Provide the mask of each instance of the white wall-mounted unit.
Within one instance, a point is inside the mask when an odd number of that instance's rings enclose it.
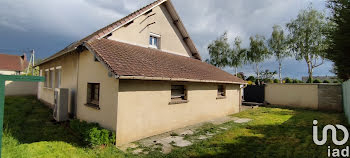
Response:
[[[68,114],[68,98],[69,90],[66,88],[56,88],[54,92],[54,107],[53,116],[55,120],[59,122],[68,120],[69,119]]]

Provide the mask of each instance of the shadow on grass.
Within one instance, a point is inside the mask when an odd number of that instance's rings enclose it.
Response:
[[[327,146],[330,145],[330,146],[342,149],[350,145],[350,143],[337,147],[332,144],[330,134],[326,145],[318,146],[313,142],[312,134],[313,120],[315,119],[319,121],[318,126],[320,131],[326,124],[341,124],[349,127],[344,116],[339,113],[327,113],[304,110],[288,110],[284,109],[279,111],[269,110],[263,110],[257,113],[253,113],[257,116],[260,115],[270,115],[263,120],[252,117],[254,121],[244,125],[233,125],[235,127],[224,133],[216,136],[209,140],[187,148],[178,148],[171,153],[166,157],[301,157],[327,157]],[[284,121],[278,122],[268,121],[271,119],[285,118],[285,115],[288,115]],[[338,132],[338,140],[340,140],[344,137]]]
[[[30,143],[42,141],[61,141],[69,143],[73,145],[80,146],[84,146],[79,139],[70,133],[64,126],[64,125],[53,122],[52,111],[46,106],[42,103],[38,101],[35,97],[5,97],[4,131],[5,135],[13,136],[19,143]]]

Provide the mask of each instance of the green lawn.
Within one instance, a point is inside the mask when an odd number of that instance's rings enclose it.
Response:
[[[182,148],[176,148],[169,154],[165,155],[157,151],[151,152],[147,155],[134,155],[120,151],[113,146],[91,148],[81,143],[78,137],[74,136],[65,125],[53,123],[50,110],[45,106],[32,97],[7,97],[5,103],[4,133],[3,140],[2,157],[107,157],[210,157],[327,157],[327,146],[320,147],[315,145],[312,140],[312,120],[317,119],[320,127],[329,124],[340,124],[347,125],[343,114],[331,113],[326,113],[303,110],[293,110],[273,108],[260,108],[246,111],[232,116],[250,118],[254,120],[246,124],[238,124],[231,122],[222,125],[229,129],[207,140],[195,143],[194,145]],[[203,128],[200,130],[215,130],[216,126],[209,128]],[[330,144],[330,140],[326,143]]]

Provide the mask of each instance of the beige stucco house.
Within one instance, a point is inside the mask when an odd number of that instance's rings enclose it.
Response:
[[[4,54],[0,53],[0,75],[19,75],[23,73],[26,69],[28,66],[28,62],[26,58],[26,54],[21,55],[23,56]]]
[[[174,8],[170,0],[158,0],[74,43],[40,63],[40,74],[46,77],[46,83],[39,83],[38,98],[51,106],[54,101],[54,88],[69,88],[70,92],[69,103],[69,112],[72,117],[91,122],[97,122],[103,127],[116,131],[117,146],[130,142],[178,128],[219,117],[239,112],[239,108],[241,97],[240,86],[246,83],[242,80],[202,61],[200,55]]]

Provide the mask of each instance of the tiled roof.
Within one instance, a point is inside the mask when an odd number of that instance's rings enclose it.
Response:
[[[141,76],[146,77],[161,78],[191,80],[234,83],[244,83],[246,82],[222,70],[199,60],[183,56],[172,54],[155,49],[138,46],[101,38],[103,39],[87,42],[85,45],[88,49],[96,54],[99,59],[106,64],[113,73],[120,76]]]
[[[0,70],[15,71],[23,71],[27,68],[28,64],[27,60],[26,62],[26,57],[22,56],[11,55],[5,54],[0,54]]]
[[[41,62],[40,61],[39,65],[69,52],[76,49],[77,47],[81,45],[85,42],[97,39],[101,37],[102,37],[108,33],[110,33],[112,30],[125,24],[130,20],[136,17],[155,6],[156,6],[164,2],[164,0],[157,0],[152,3],[136,11],[117,21],[111,24],[106,26],[95,32],[78,41],[74,42],[68,46],[50,57],[45,59]],[[195,57],[200,60],[200,56],[198,52],[193,52]],[[194,43],[191,40],[192,44]]]

